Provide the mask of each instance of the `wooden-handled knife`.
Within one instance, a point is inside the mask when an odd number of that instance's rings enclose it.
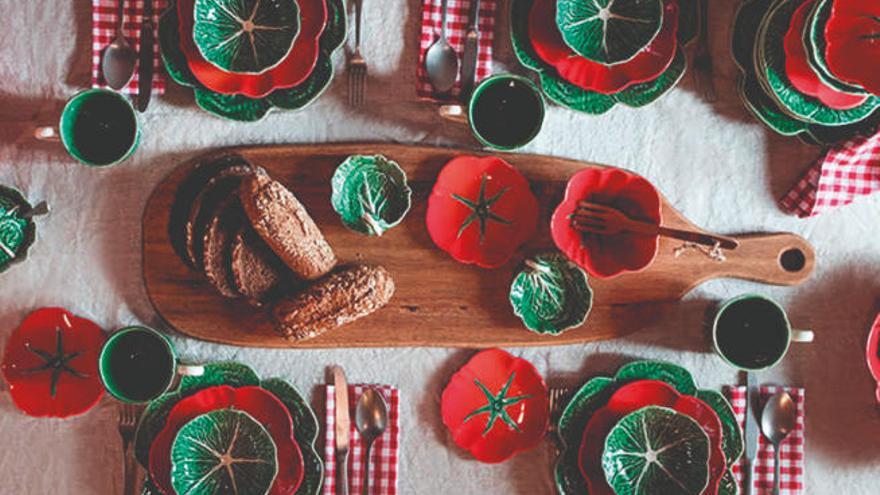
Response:
[[[154,46],[155,42],[154,35],[152,0],[144,0],[143,11],[143,19],[140,34],[140,42],[138,67],[138,92],[136,100],[136,107],[140,112],[144,112],[147,108],[151,97],[153,74]]]
[[[333,370],[334,380],[335,410],[335,440],[336,462],[336,495],[348,495],[348,480],[347,476],[348,466],[348,458],[350,443],[350,424],[348,390],[348,386],[343,369],[339,366],[335,366]]]

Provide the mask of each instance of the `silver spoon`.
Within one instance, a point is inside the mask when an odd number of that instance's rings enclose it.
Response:
[[[442,0],[441,9],[441,29],[440,38],[431,45],[426,53],[426,57],[425,61],[427,74],[431,84],[438,93],[445,93],[449,91],[453,88],[457,76],[459,67],[459,59],[457,54],[449,43],[446,36],[447,14],[447,0]]]
[[[797,416],[796,406],[790,395],[785,392],[779,392],[770,397],[764,407],[761,419],[761,427],[763,435],[774,445],[774,486],[773,491],[774,495],[778,495],[780,490],[780,443],[795,429]]]
[[[119,90],[126,86],[133,76],[138,55],[125,38],[123,29],[125,20],[124,5],[125,0],[119,0],[118,7],[118,21],[115,39],[103,50],[101,68],[104,79],[111,88]]]
[[[360,397],[357,404],[355,414],[356,426],[363,440],[365,447],[363,487],[363,495],[369,495],[369,476],[371,448],[374,441],[383,434],[387,427],[388,417],[387,406],[382,396],[372,388],[368,388]]]

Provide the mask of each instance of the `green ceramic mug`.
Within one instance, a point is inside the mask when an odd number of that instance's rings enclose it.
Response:
[[[714,351],[727,363],[739,369],[749,371],[761,371],[774,366],[780,362],[788,352],[791,342],[812,342],[815,336],[811,330],[793,330],[786,311],[774,300],[755,294],[744,294],[721,303],[716,312],[711,328]]]
[[[198,376],[204,374],[204,368],[200,366],[185,365],[179,363],[172,343],[166,336],[150,328],[139,326],[121,328],[109,338],[103,347],[99,357],[99,373],[106,389],[112,396],[126,403],[143,403],[155,399],[173,387],[182,375]]]
[[[74,158],[85,165],[97,167],[111,166],[123,161],[131,156],[139,144],[140,130],[137,114],[130,102],[121,94],[106,89],[89,89],[77,93],[66,103],[57,126],[42,126],[35,129],[34,135],[37,139],[47,141],[61,141],[67,152]]]
[[[543,97],[535,84],[529,79],[514,74],[498,74],[485,79],[474,89],[470,96],[465,115],[465,108],[460,105],[445,105],[440,108],[440,115],[451,120],[468,123],[474,136],[485,146],[503,151],[514,150],[530,143],[540,132],[545,114],[545,106]]]

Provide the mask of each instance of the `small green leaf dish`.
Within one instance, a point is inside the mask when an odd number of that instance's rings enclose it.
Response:
[[[603,114],[619,103],[634,108],[642,107],[655,101],[674,87],[684,74],[687,64],[683,48],[696,35],[697,9],[695,0],[681,0],[680,7],[679,29],[677,34],[678,44],[674,58],[669,67],[655,79],[632,85],[621,91],[611,94],[604,94],[583,89],[561,78],[554,68],[540,59],[533,49],[528,33],[528,15],[534,0],[510,0],[510,35],[514,53],[522,65],[538,74],[544,95],[553,102],[567,108],[594,115]]]
[[[332,191],[331,202],[334,209],[340,216],[344,224],[351,230],[368,235],[380,236],[386,231],[402,222],[410,208],[412,192],[407,183],[406,174],[397,163],[381,155],[370,156],[354,155],[347,158],[336,170],[331,180]]]
[[[258,386],[276,396],[290,413],[294,426],[294,438],[301,450],[304,466],[304,479],[293,495],[320,495],[323,482],[324,470],[323,462],[318,454],[316,443],[319,432],[319,424],[316,416],[306,400],[287,382],[278,378],[261,379],[251,368],[243,364],[231,361],[210,363],[204,366],[204,373],[200,376],[185,376],[181,378],[178,388],[163,395],[148,404],[142,415],[134,440],[134,450],[137,461],[148,469],[150,447],[158,434],[163,428],[169,412],[181,400],[209,387],[224,385],[235,387]],[[143,495],[156,495],[160,493],[148,477],[144,482]]]
[[[297,110],[303,108],[319,97],[329,85],[334,75],[333,63],[331,57],[344,41],[346,32],[346,14],[342,0],[327,0],[328,22],[319,40],[320,53],[314,68],[305,80],[292,88],[277,89],[264,98],[251,98],[243,95],[221,94],[208,89],[198,81],[190,69],[180,46],[179,19],[176,7],[170,6],[160,18],[158,32],[162,58],[168,75],[177,83],[193,89],[197,105],[206,111],[220,117],[238,121],[251,122],[259,120],[275,108],[290,110]]]
[[[695,420],[686,415],[665,407],[649,406],[631,413],[621,419],[612,429],[606,438],[602,461],[606,479],[617,495],[645,495],[654,494],[675,495],[699,495],[706,489],[709,479],[710,440],[707,434]]]
[[[557,0],[556,23],[564,41],[573,51],[587,59],[607,65],[622,63],[630,60],[651,42],[660,31],[663,19],[663,0]]]
[[[22,217],[31,210],[31,205],[20,192],[12,188],[0,185],[0,274],[15,264],[25,260],[29,249],[36,239],[36,227],[32,218],[28,219]]]
[[[869,97],[860,105],[850,110],[838,110],[830,108],[817,99],[803,94],[793,87],[786,74],[785,65],[784,37],[796,9],[800,6],[800,2],[792,0],[782,0],[774,5],[765,17],[760,30],[754,56],[756,60],[759,80],[766,83],[770,96],[788,113],[798,120],[829,126],[840,126],[858,122],[868,117],[880,104],[880,98],[873,96]]]
[[[719,417],[722,427],[722,448],[725,457],[727,469],[721,481],[718,495],[735,495],[739,492],[731,468],[741,457],[743,450],[742,432],[730,404],[722,394],[713,390],[699,389],[689,371],[675,364],[658,361],[635,361],[621,367],[613,377],[595,377],[586,382],[572,397],[563,410],[557,424],[557,433],[561,446],[561,451],[555,465],[554,474],[557,490],[560,495],[582,495],[589,492],[580,470],[578,460],[579,446],[585,427],[597,410],[603,407],[614,392],[627,383],[639,380],[658,380],[668,384],[681,394],[696,397],[710,407]]]
[[[171,448],[171,469],[172,485],[176,493],[190,495],[220,495],[230,493],[253,495],[267,495],[278,472],[276,447],[268,431],[248,413],[231,409],[220,409],[199,416],[191,420],[178,431]]]
[[[290,53],[299,30],[299,8],[295,0],[194,0],[194,13],[193,41],[205,59],[222,70],[233,73],[260,74],[278,65]]]
[[[585,272],[578,266],[567,259],[564,255],[554,253],[538,255],[525,262],[526,267],[515,276],[510,289],[509,300],[515,313],[529,330],[540,334],[559,335],[568,329],[578,327],[585,322],[592,306],[593,294]]]

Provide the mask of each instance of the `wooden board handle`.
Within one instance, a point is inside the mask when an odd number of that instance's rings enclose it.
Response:
[[[774,234],[753,234],[733,237],[739,242],[739,247],[734,250],[724,251],[726,262],[714,262],[715,269],[710,278],[732,277],[775,285],[796,285],[808,279],[814,270],[815,254],[810,244],[800,236],[788,233],[778,233]]]

